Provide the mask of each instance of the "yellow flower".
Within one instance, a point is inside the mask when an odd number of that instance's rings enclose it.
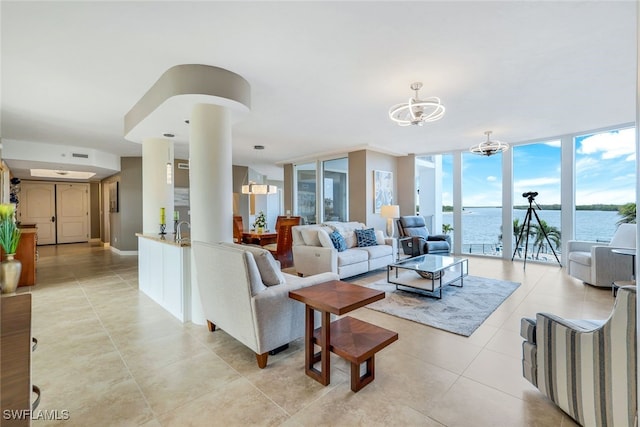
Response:
[[[19,242],[21,233],[14,221],[14,213],[15,209],[12,204],[0,204],[0,247],[8,254],[15,253]]]
[[[0,221],[4,221],[9,219],[13,220],[14,211],[14,207],[12,204],[4,203],[0,205]]]

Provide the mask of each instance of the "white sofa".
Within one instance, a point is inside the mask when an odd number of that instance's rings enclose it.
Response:
[[[340,278],[349,277],[385,267],[396,261],[397,245],[397,240],[393,238],[385,238],[383,232],[379,230],[375,231],[377,242],[376,246],[358,247],[354,230],[367,228],[364,224],[357,222],[326,222],[319,225],[305,225],[292,227],[293,241],[292,249],[295,269],[299,275],[305,276],[328,272],[337,273]],[[346,241],[347,250],[340,252],[335,248],[328,235],[334,231],[338,231]]]
[[[600,243],[587,241],[569,241],[567,246],[568,274],[589,284],[600,287],[611,287],[614,280],[631,280],[633,268],[632,263],[632,257],[613,253],[612,250],[621,248],[636,249],[636,224],[621,224],[614,234],[611,241],[608,245]]]
[[[195,272],[203,309],[210,331],[214,332],[217,326],[254,351],[260,368],[265,368],[267,361],[268,353],[304,335],[305,315],[305,305],[288,297],[289,291],[332,280],[338,280],[337,274],[327,273],[304,278],[281,272],[278,263],[268,251],[257,247],[227,243],[214,244],[192,241],[192,247],[195,259]]]

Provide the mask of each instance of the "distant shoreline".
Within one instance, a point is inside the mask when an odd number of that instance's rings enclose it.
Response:
[[[619,208],[626,204],[593,204],[591,205],[577,205],[575,210],[588,211],[619,211]],[[561,204],[551,204],[549,205],[541,204],[534,207],[544,210],[561,210]],[[467,209],[480,208],[501,208],[501,206],[464,206],[463,210]],[[443,206],[443,212],[453,212],[453,206]],[[516,205],[513,209],[528,209],[528,205]]]

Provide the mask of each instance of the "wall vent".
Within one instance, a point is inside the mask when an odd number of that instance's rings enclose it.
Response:
[[[187,169],[188,171],[189,167],[189,163],[183,163],[179,162],[177,165],[178,169]]]
[[[77,158],[83,158],[88,159],[89,155],[88,154],[78,153],[72,153],[72,157]]]

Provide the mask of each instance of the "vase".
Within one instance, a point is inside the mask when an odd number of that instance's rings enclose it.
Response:
[[[258,227],[257,229],[257,233],[260,234],[262,234],[264,230],[263,231],[263,227]]]
[[[8,294],[16,291],[21,273],[22,265],[20,261],[14,258],[15,254],[7,254],[6,259],[0,263],[1,280],[2,288],[2,293]]]

